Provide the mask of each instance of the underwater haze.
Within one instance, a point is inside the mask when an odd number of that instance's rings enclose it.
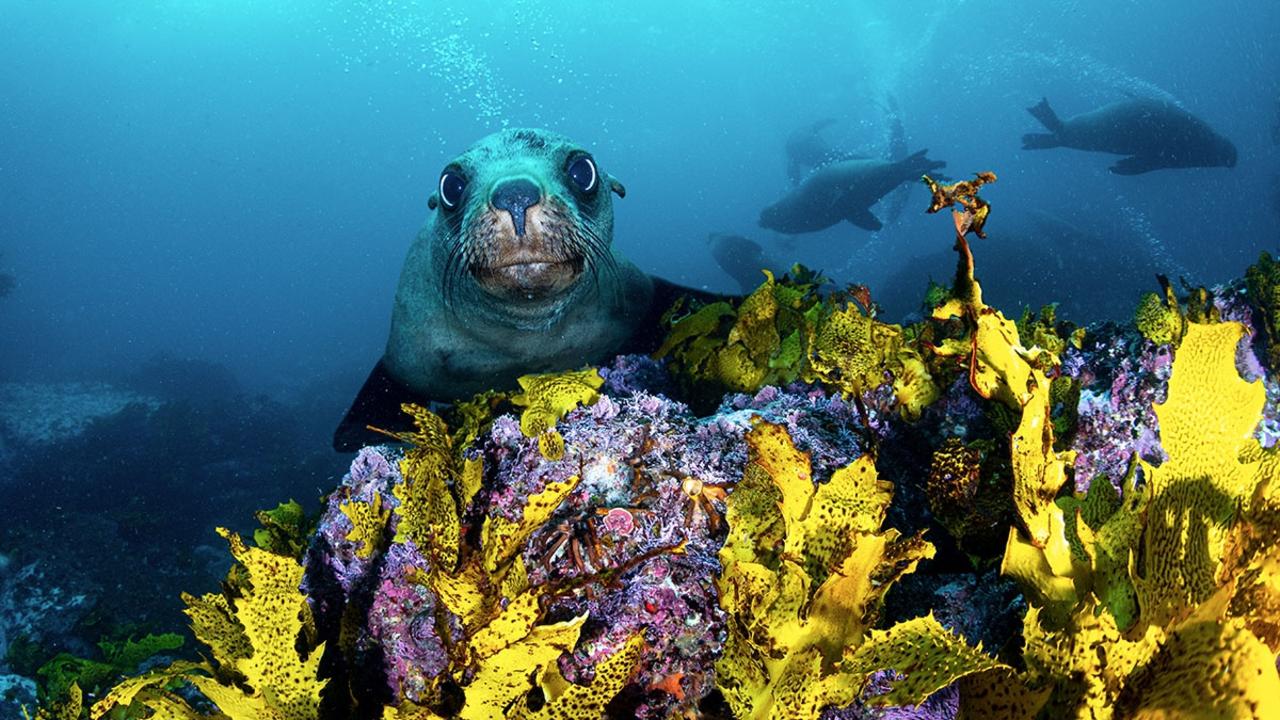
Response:
[[[925,214],[930,195],[914,178],[870,209],[884,226],[874,232],[845,222],[814,232],[787,234],[760,226],[761,211],[793,190],[785,146],[798,130],[820,123],[819,140],[838,155],[889,158],[898,121],[909,153],[926,150],[950,181],[991,170],[989,238],[972,242],[987,301],[1008,313],[1057,301],[1068,321],[1125,320],[1159,274],[1194,287],[1237,279],[1263,250],[1280,250],[1280,7],[1274,0],[1072,0],[1052,3],[1021,0],[534,2],[251,0],[0,0],[0,465],[0,501],[10,516],[0,532],[0,578],[43,563],[27,587],[58,587],[86,601],[60,639],[89,637],[84,618],[112,616],[178,627],[177,592],[213,587],[228,560],[212,526],[252,527],[252,512],[293,496],[312,512],[346,469],[329,447],[330,434],[384,348],[400,268],[446,163],[478,139],[503,128],[539,127],[561,132],[586,148],[628,191],[615,205],[615,247],[645,271],[693,288],[736,294],[740,286],[713,257],[712,234],[740,235],[759,245],[774,271],[800,262],[837,282],[866,284],[891,323],[918,313],[929,281],[947,282],[955,268],[951,219]],[[1119,156],[1068,148],[1024,150],[1023,135],[1046,130],[1027,110],[1046,98],[1062,119],[1139,97],[1160,100],[1203,120],[1239,152],[1232,166],[1184,167],[1120,176],[1109,169]],[[123,573],[147,585],[146,599],[115,591]],[[0,620],[0,667],[11,642]]]
[[[757,227],[758,211],[789,189],[782,146],[791,130],[830,117],[832,142],[883,155],[886,97],[897,99],[910,151],[927,148],[955,178],[994,169],[992,237],[1017,235],[1011,250],[1065,242],[1077,252],[1057,254],[1061,277],[1156,254],[1166,274],[1206,284],[1239,275],[1260,249],[1278,244],[1272,185],[1280,164],[1276,137],[1280,7],[1271,2],[823,2],[801,3],[667,2],[609,8],[586,2],[84,2],[7,0],[0,5],[0,100],[2,104],[0,270],[16,277],[16,288],[0,302],[1,371],[6,378],[37,378],[134,363],[160,352],[223,363],[249,386],[270,392],[316,377],[342,377],[333,392],[349,396],[381,350],[399,268],[444,163],[481,136],[504,127],[535,126],[558,130],[586,146],[630,191],[617,207],[616,244],[643,269],[685,284],[734,290],[707,252],[707,234],[727,231],[755,239],[783,266],[800,260],[838,280],[867,283],[899,313],[950,268],[912,262],[949,249],[943,221],[923,216],[927,195],[917,188],[901,220],[874,234],[845,223],[820,233],[787,237]],[[1025,109],[1046,96],[1064,117],[1133,95],[1171,97],[1234,142],[1241,156],[1237,167],[1166,170],[1129,178],[1107,172],[1113,157],[1073,150],[1022,151],[1020,136],[1041,129]],[[1105,301],[1126,316],[1141,287],[1117,287]],[[1030,221],[1041,212],[1087,238],[1080,244]],[[1000,299],[1007,304],[1054,302],[1067,282],[1042,294]],[[1004,257],[999,267],[1018,272],[1018,257]]]

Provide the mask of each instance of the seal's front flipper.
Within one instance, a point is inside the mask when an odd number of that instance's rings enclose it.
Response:
[[[877,231],[882,228],[882,224],[868,208],[854,208],[847,212],[844,218],[857,227],[872,231]]]
[[[1142,156],[1136,155],[1121,159],[1108,168],[1113,174],[1122,175],[1136,175],[1167,167],[1167,165],[1161,163],[1159,158],[1152,156]]]
[[[407,431],[412,429],[412,420],[401,409],[402,403],[426,404],[426,400],[391,376],[385,366],[384,362],[380,360],[371,372],[334,433],[333,448],[340,452],[353,452],[366,445],[387,441],[386,437],[367,428],[371,426],[390,431]]]

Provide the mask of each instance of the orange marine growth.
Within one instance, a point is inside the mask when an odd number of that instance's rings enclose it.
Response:
[[[998,179],[992,171],[976,173],[973,180],[959,182],[949,185],[941,185],[927,175],[922,177],[923,182],[928,186],[932,195],[932,202],[926,213],[935,213],[946,207],[952,207],[958,235],[963,236],[970,232],[981,238],[987,237],[983,229],[990,210],[990,205],[976,194],[982,185],[994,182]],[[963,211],[954,208],[958,204],[962,207]]]

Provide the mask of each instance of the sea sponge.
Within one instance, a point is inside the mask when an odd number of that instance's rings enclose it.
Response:
[[[925,487],[930,512],[956,540],[960,547],[976,559],[993,556],[1005,542],[1007,525],[1015,519],[1010,496],[1012,481],[1006,448],[988,440],[979,440],[966,445],[957,437],[946,438],[933,454]]]

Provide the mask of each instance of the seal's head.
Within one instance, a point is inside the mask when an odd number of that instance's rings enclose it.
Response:
[[[600,270],[613,267],[611,244],[613,215],[610,193],[625,194],[622,185],[603,171],[589,152],[562,136],[542,130],[510,129],[485,137],[445,166],[428,206],[432,209],[433,262],[447,296],[465,287],[509,315],[539,314],[539,309],[561,305]]]
[[[690,295],[708,303],[723,299],[647,275],[612,248],[612,194],[624,195],[623,186],[604,172],[587,150],[559,135],[541,130],[508,130],[486,137],[444,166],[428,203],[432,213],[408,249],[396,293],[385,351],[335,433],[335,448],[352,449],[379,439],[366,428],[404,428],[403,403],[457,400],[491,388],[509,386],[520,376],[602,363],[619,354],[654,352],[661,339],[660,318],[681,296]]]
[[[779,230],[782,225],[780,216],[781,212],[776,203],[762,209],[759,216],[758,225],[764,229]]]

